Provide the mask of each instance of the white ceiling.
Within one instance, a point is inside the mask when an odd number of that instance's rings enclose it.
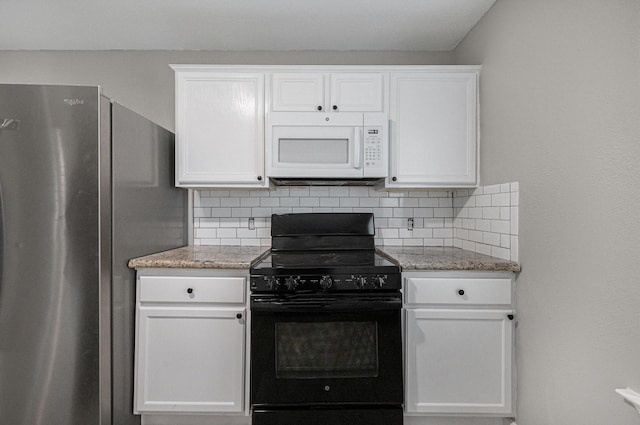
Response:
[[[359,50],[446,51],[453,50],[496,0],[172,0],[0,0],[0,50],[315,50]]]

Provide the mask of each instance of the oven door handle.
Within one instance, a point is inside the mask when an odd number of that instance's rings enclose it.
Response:
[[[290,296],[268,296],[252,295],[250,307],[252,311],[299,313],[330,312],[363,312],[397,310],[402,308],[401,295],[379,296],[368,297],[366,296],[324,296],[320,297],[292,295]]]

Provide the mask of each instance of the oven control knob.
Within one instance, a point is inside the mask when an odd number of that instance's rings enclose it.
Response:
[[[354,283],[356,287],[360,289],[364,288],[367,282],[367,278],[361,275],[358,275],[353,278]]]
[[[325,276],[322,276],[319,283],[321,288],[327,290],[325,289],[329,289],[332,286],[333,282],[332,278],[328,275],[323,275]]]
[[[386,283],[387,276],[386,275],[384,276],[377,275],[372,279],[373,281],[373,285],[379,288],[382,288]]]
[[[278,280],[277,277],[270,276],[266,278],[266,285],[269,290],[274,290],[279,288],[280,284]]]
[[[286,278],[285,283],[286,286],[288,290],[295,290],[298,286],[300,282],[300,277],[298,276],[290,276]]]

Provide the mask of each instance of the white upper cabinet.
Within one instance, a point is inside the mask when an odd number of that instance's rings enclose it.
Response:
[[[453,68],[427,70],[418,72],[390,72],[390,172],[386,184],[386,188],[475,187],[477,183],[477,87],[479,69],[475,67]]]
[[[176,74],[176,187],[241,187],[258,188],[268,186],[268,181],[264,174],[264,74],[251,72],[214,72],[176,68]]]
[[[272,73],[271,98],[271,111],[278,112],[379,112],[384,111],[384,74],[379,72],[349,73],[290,73]]]

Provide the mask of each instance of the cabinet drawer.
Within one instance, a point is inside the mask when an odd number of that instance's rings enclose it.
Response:
[[[191,277],[169,276],[141,276],[139,298],[141,302],[173,302],[196,303],[244,303],[245,297],[246,278],[242,277]]]
[[[469,305],[487,304],[494,305],[512,305],[511,279],[505,278],[405,278],[406,304],[446,304]]]

